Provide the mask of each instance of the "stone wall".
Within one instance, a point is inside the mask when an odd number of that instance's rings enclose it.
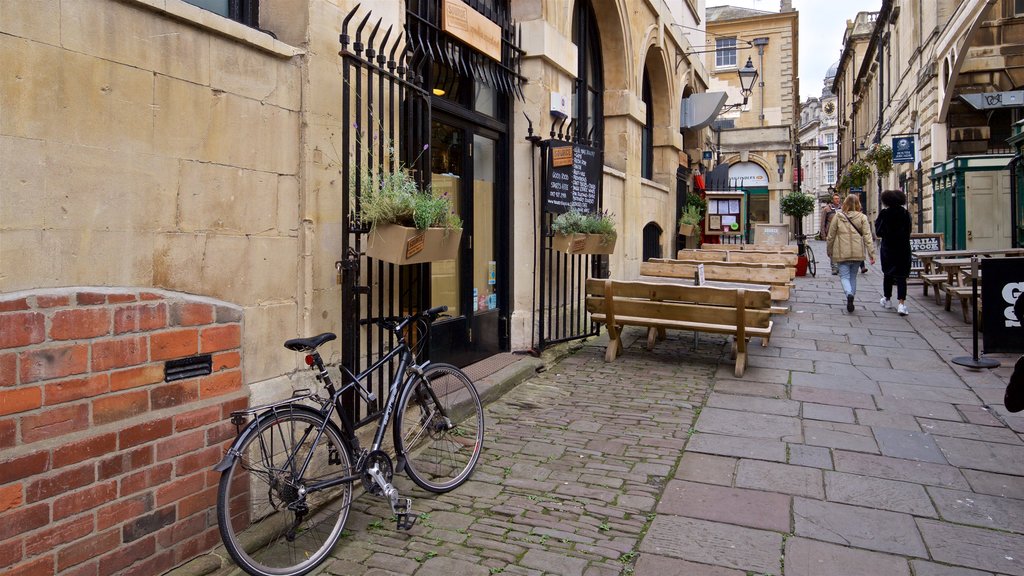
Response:
[[[227,419],[230,412],[249,405],[242,385],[241,308],[218,301],[151,289],[78,288],[20,292],[0,296],[0,571],[12,576],[34,574],[159,574],[219,544],[214,507],[219,474],[212,471],[236,432]],[[166,361],[209,354],[212,372],[207,375],[166,382]]]

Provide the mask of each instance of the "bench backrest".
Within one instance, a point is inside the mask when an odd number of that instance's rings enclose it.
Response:
[[[787,284],[790,279],[788,270],[784,267],[773,268],[765,267],[741,267],[725,263],[721,264],[712,262],[689,262],[681,261],[651,260],[640,264],[640,275],[676,278],[693,278],[699,264],[703,264],[705,278],[709,280],[756,284],[779,285]]]
[[[756,251],[780,253],[798,253],[798,246],[794,245],[758,244],[703,244],[702,249],[706,250],[729,251]]]
[[[796,267],[798,258],[797,253],[788,253],[742,250],[726,250],[714,249],[710,250],[698,249],[682,249],[677,252],[677,259],[684,260],[719,261],[731,262],[772,263],[779,262],[791,267]]]
[[[786,263],[780,261],[776,262],[755,262],[725,261],[706,260],[685,258],[677,259],[651,259],[647,262],[671,264],[675,263],[696,265],[701,264],[727,267],[734,268],[759,268],[780,269],[789,268]]]
[[[771,294],[765,290],[748,290],[741,288],[700,287],[652,283],[636,281],[620,281],[590,278],[586,283],[587,296],[586,303],[588,312],[623,317],[637,317],[657,320],[697,322],[711,324],[736,325],[742,310],[743,325],[748,328],[766,328],[771,324]],[[609,308],[609,297],[612,301]]]

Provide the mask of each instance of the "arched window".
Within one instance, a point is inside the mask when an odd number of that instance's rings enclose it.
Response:
[[[650,222],[643,228],[643,261],[647,261],[652,258],[661,258],[662,254],[661,240],[662,230],[658,224],[654,222]]]
[[[601,145],[603,141],[603,105],[602,96],[604,89],[601,56],[601,46],[594,11],[590,0],[578,0],[575,7],[573,26],[573,42],[577,47],[579,75],[574,86],[573,103],[574,126],[578,127],[581,137]]]
[[[654,108],[649,74],[645,66],[642,84],[642,99],[646,106],[646,116],[645,123],[642,128],[641,141],[641,177],[647,179],[652,179],[654,170],[653,137]]]

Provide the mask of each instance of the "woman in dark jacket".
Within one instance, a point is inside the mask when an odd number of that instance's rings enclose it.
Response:
[[[880,302],[883,308],[888,309],[892,307],[891,300],[893,284],[897,287],[898,313],[903,316],[909,314],[905,302],[907,291],[907,278],[910,272],[911,258],[910,236],[912,227],[911,215],[904,207],[906,200],[905,194],[899,190],[887,190],[882,193],[881,200],[885,208],[880,212],[875,224],[876,236],[881,239],[880,257],[883,274],[883,297]]]

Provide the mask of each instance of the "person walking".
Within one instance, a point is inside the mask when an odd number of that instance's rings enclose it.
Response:
[[[857,195],[849,194],[843,202],[842,209],[833,220],[828,229],[827,244],[827,252],[832,262],[836,262],[841,282],[846,296],[847,312],[854,312],[854,300],[856,292],[857,274],[867,253],[871,264],[875,264],[875,249],[870,224],[867,218],[861,211],[861,204]]]
[[[886,190],[881,195],[881,201],[884,207],[880,212],[875,222],[875,235],[881,239],[880,250],[880,257],[883,276],[883,296],[879,304],[885,309],[892,309],[891,299],[893,286],[896,286],[898,303],[897,312],[904,317],[909,313],[905,302],[907,293],[907,281],[911,265],[911,255],[910,236],[912,228],[912,219],[910,213],[905,209],[906,195],[900,190]]]
[[[840,195],[836,192],[833,192],[831,203],[824,205],[822,209],[820,231],[820,238],[825,241],[828,236],[828,231],[831,223],[835,216],[841,209]],[[838,270],[836,262],[832,260],[831,265],[831,271],[833,275],[838,275]]]

